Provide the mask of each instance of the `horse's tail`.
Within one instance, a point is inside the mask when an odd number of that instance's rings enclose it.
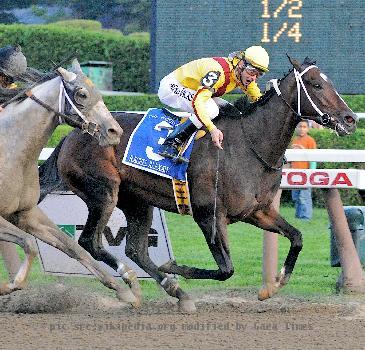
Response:
[[[52,191],[59,190],[59,191],[68,189],[66,185],[62,180],[59,175],[57,164],[58,158],[64,141],[65,141],[66,137],[64,137],[59,143],[56,147],[53,152],[50,156],[39,168],[40,195],[39,203],[44,199],[46,195],[52,192]]]

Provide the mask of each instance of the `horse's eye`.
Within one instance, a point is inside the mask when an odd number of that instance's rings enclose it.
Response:
[[[83,99],[86,99],[87,98],[87,94],[84,92],[78,92],[77,96],[78,94],[78,98],[79,97]]]
[[[315,87],[313,88],[320,89],[323,87],[319,84],[314,84],[313,86]]]

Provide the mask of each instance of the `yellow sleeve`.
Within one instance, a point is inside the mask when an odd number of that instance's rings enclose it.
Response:
[[[215,126],[210,118],[205,106],[206,102],[211,98],[214,91],[209,89],[205,87],[200,87],[197,91],[193,99],[192,103],[194,111],[197,117],[201,122],[208,130],[209,132],[215,128]]]
[[[262,95],[260,90],[256,82],[253,81],[248,85],[246,89],[244,88],[242,88],[243,92],[248,96],[251,102],[256,102]]]

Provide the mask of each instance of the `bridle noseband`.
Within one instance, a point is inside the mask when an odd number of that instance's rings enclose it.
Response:
[[[98,124],[88,121],[81,111],[77,108],[67,92],[64,81],[61,77],[59,97],[58,112],[53,108],[35,96],[31,90],[26,91],[25,94],[34,101],[49,111],[54,113],[56,117],[58,115],[59,124],[67,123],[71,126],[80,128],[82,131],[82,133],[87,133],[93,136],[97,134],[100,136],[100,127]],[[68,107],[69,113],[64,112],[67,107],[66,103],[68,104],[69,108]],[[76,113],[70,113],[73,109]]]

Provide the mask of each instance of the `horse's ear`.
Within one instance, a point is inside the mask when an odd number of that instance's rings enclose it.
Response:
[[[316,63],[316,61],[312,59],[307,56],[306,56],[303,62],[303,64],[308,65],[315,65]]]
[[[301,65],[297,60],[293,59],[287,54],[287,56],[289,60],[289,61],[295,69],[299,71],[300,73],[301,69]]]
[[[79,74],[77,73],[82,73],[82,70],[80,65],[77,59],[74,59],[72,62],[72,69],[75,73]]]
[[[65,81],[67,82],[71,82],[77,78],[77,75],[75,73],[68,71],[65,69],[61,67],[60,66],[57,70]]]

